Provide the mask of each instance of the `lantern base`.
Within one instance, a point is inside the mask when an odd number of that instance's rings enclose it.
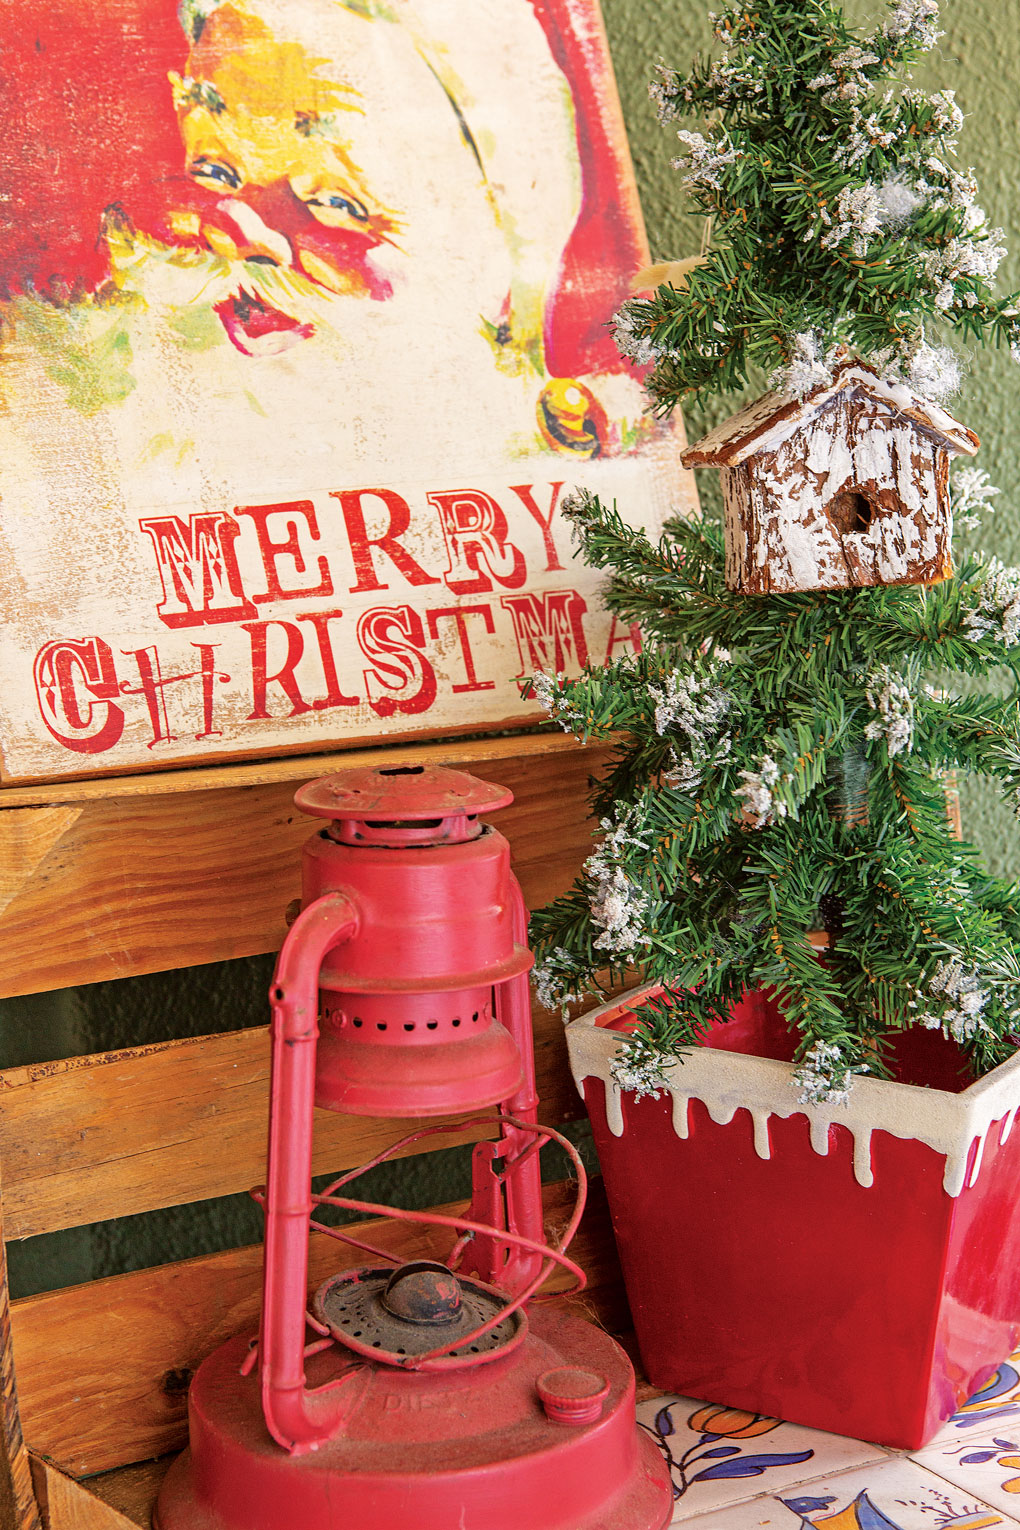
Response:
[[[269,1437],[261,1412],[258,1377],[238,1374],[249,1347],[244,1336],[223,1346],[202,1364],[192,1384],[190,1402],[191,1447],[172,1467],[160,1492],[154,1518],[155,1530],[390,1530],[604,1530],[664,1530],[674,1510],[670,1480],[658,1448],[634,1423],[634,1376],[626,1356],[610,1338],[587,1322],[538,1311],[531,1312],[531,1332],[513,1353],[475,1368],[443,1374],[416,1374],[368,1364],[349,1380],[350,1411],[338,1436],[312,1453],[292,1457]],[[550,1388],[568,1391],[579,1370],[608,1382],[608,1396],[595,1423],[573,1422],[547,1398]],[[347,1352],[336,1350],[308,1361],[309,1385],[320,1386],[350,1362]]]

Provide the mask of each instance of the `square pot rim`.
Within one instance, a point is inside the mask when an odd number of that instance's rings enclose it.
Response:
[[[665,1068],[666,1094],[672,1099],[674,1127],[681,1139],[687,1136],[689,1101],[699,1098],[717,1123],[726,1124],[742,1107],[751,1113],[759,1156],[769,1157],[767,1119],[773,1115],[784,1119],[800,1113],[808,1119],[814,1151],[825,1154],[831,1125],[845,1125],[854,1136],[856,1177],[863,1184],[871,1184],[870,1133],[878,1129],[898,1138],[921,1140],[946,1157],[945,1189],[952,1196],[975,1184],[982,1160],[984,1145],[994,1122],[1000,1121],[999,1141],[1005,1142],[1020,1110],[1020,1051],[960,1092],[858,1075],[853,1079],[847,1103],[812,1104],[800,1099],[793,1080],[796,1064],[750,1054],[694,1045],[684,1049],[683,1059]],[[586,1077],[600,1078],[605,1088],[608,1126],[614,1136],[623,1135],[623,1100],[633,1092],[621,1090],[610,1072],[613,1060],[626,1037],[599,1024],[609,1016],[633,1008],[637,1002],[661,989],[661,985],[646,982],[569,1021],[565,1031],[572,1075],[581,1096]]]

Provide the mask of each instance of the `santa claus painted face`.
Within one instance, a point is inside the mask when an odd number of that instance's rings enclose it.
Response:
[[[384,300],[393,290],[383,266],[373,263],[373,253],[398,236],[403,219],[372,187],[368,168],[355,157],[355,145],[365,140],[369,102],[334,62],[310,54],[300,42],[280,40],[262,18],[228,3],[192,23],[194,39],[186,76],[170,76],[190,185],[168,215],[175,241],[210,252],[238,270],[236,289],[225,294],[215,307],[232,342],[247,354],[278,352],[311,335],[315,320],[304,315],[304,279],[334,294]],[[365,19],[340,11],[333,19],[349,25],[352,59],[364,51],[358,33],[369,29]],[[288,302],[288,276],[297,300]]]
[[[258,0],[257,5],[227,3],[185,16],[193,40],[185,73],[169,75],[184,154],[184,172],[169,189],[167,210],[155,225],[112,215],[105,228],[116,283],[176,309],[196,301],[212,306],[236,349],[253,356],[279,354],[313,335],[322,324],[343,325],[335,299],[386,303],[401,285],[456,258],[458,247],[479,239],[479,213],[490,229],[492,250],[502,246],[500,279],[477,297],[493,306],[492,325],[498,328],[500,296],[509,289],[506,246],[475,143],[449,85],[426,59],[411,30],[365,7],[318,3],[300,9]],[[294,35],[298,19],[316,38]],[[426,141],[429,153],[418,158],[414,148]]]
[[[405,419],[440,409],[411,379],[434,375],[439,357],[446,377],[483,376],[489,393],[521,408],[514,438],[524,442],[535,418],[546,446],[589,454],[605,443],[605,423],[574,371],[578,360],[603,367],[609,297],[590,297],[591,252],[609,227],[595,203],[585,223],[572,90],[554,54],[565,38],[527,0],[233,0],[116,0],[81,10],[77,0],[25,0],[40,11],[11,73],[8,130],[32,120],[48,150],[45,195],[29,155],[0,208],[0,302],[11,339],[33,346],[42,330],[76,357],[67,399],[84,413],[136,397],[150,355],[161,383],[177,367],[180,395],[202,399],[201,418],[219,420],[229,401],[264,418],[279,412],[283,384],[314,391],[324,377],[366,405],[365,378],[377,378],[372,407]],[[58,85],[72,71],[80,87],[72,100]]]

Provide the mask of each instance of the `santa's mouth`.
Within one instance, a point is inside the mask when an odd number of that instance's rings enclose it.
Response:
[[[309,322],[301,322],[242,289],[215,306],[215,310],[234,346],[245,355],[256,357],[278,355],[314,335],[316,326]]]

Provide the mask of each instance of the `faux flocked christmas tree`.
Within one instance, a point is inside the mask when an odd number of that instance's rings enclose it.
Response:
[[[643,652],[572,680],[539,675],[534,689],[556,720],[583,739],[614,739],[614,762],[595,792],[604,835],[572,891],[533,917],[541,998],[553,1005],[637,976],[664,986],[613,1067],[621,1087],[652,1093],[685,1045],[747,989],[771,987],[800,1038],[795,1077],[804,1101],[837,1102],[858,1073],[886,1074],[891,1038],[908,1025],[940,1030],[967,1048],[978,1075],[1012,1054],[1020,1037],[1020,889],[983,871],[974,850],[954,837],[946,809],[946,773],[988,773],[1015,799],[1020,783],[1020,571],[969,556],[951,577],[948,553],[861,572],[862,547],[911,541],[927,515],[948,514],[947,457],[977,443],[940,405],[960,384],[960,363],[946,336],[1007,344],[1020,360],[1020,326],[1013,297],[997,301],[989,287],[1003,248],[977,204],[973,177],[953,163],[961,114],[948,90],[930,96],[903,83],[911,64],[938,39],[936,0],[895,0],[877,29],[857,35],[829,0],[763,0],[713,18],[719,50],[685,77],[664,69],[654,88],[664,120],[697,116],[702,131],[682,129],[680,170],[693,207],[712,221],[703,258],[666,269],[653,296],[628,302],[616,320],[620,348],[648,371],[647,387],[658,411],[746,384],[751,368],[771,373],[772,394],[689,453],[738,471],[732,448],[765,422],[768,449],[787,450],[797,481],[794,526],[801,566],[840,562],[839,578],[769,579],[790,550],[740,528],[728,503],[729,566],[719,525],[676,521],[657,545],[584,490],[569,509],[585,557],[611,572],[609,606],[644,631]],[[979,469],[954,474],[955,516],[971,521],[994,491]],[[857,447],[876,419],[868,394],[879,396],[879,429],[910,427],[910,445],[886,451],[883,468]],[[998,668],[1014,681],[1009,697],[954,689],[950,676],[983,676]],[[826,452],[796,433],[817,417],[829,422]],[[736,553],[765,573],[757,585],[734,574]],[[806,939],[818,927],[829,937],[823,962]],[[858,415],[831,425],[849,399]]]

